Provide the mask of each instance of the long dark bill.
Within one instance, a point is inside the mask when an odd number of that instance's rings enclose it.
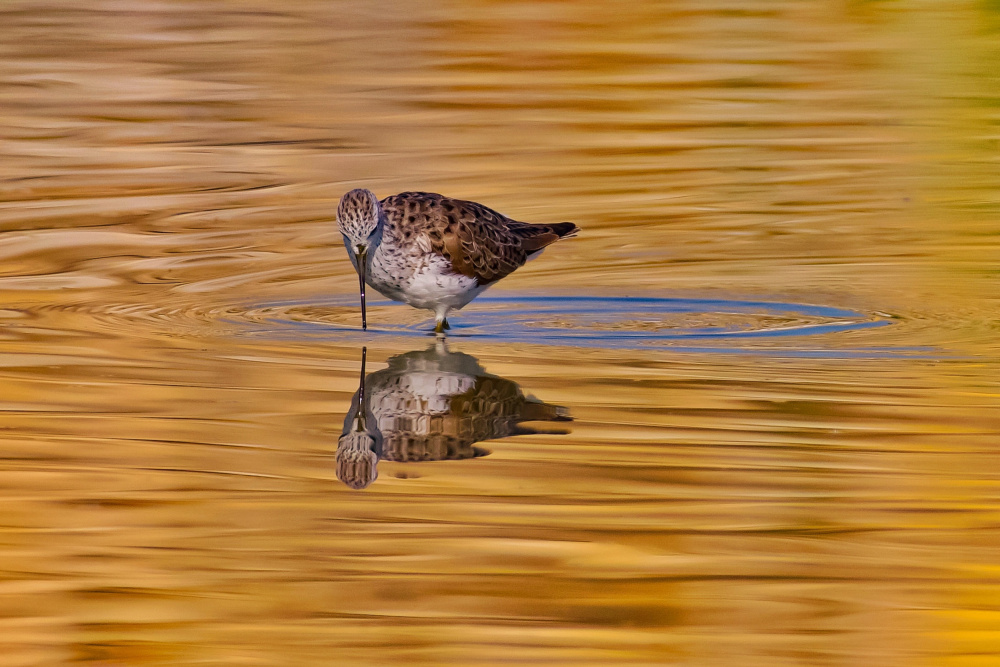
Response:
[[[366,266],[367,248],[358,253],[358,272],[360,284],[360,294],[363,330],[367,330],[366,305]]]

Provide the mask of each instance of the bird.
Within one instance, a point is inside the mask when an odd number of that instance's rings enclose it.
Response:
[[[450,327],[447,317],[450,311],[461,309],[486,289],[536,256],[547,246],[562,238],[574,236],[580,229],[573,223],[533,224],[517,221],[478,203],[426,192],[404,192],[379,200],[371,190],[357,187],[343,195],[337,209],[337,224],[349,257],[359,277],[363,329],[367,329],[365,286],[369,285],[387,298],[432,311],[435,316],[435,333],[440,335]]]
[[[470,459],[488,455],[490,451],[474,445],[481,441],[520,435],[543,433],[556,435],[566,433],[561,430],[542,431],[522,425],[526,421],[572,422],[567,408],[526,396],[514,381],[488,373],[473,356],[447,349],[447,339],[439,338],[428,349],[411,351],[388,359],[388,368],[365,375],[366,351],[363,347],[359,388],[345,417],[335,456],[337,478],[353,489],[364,489],[376,480],[378,460],[410,462]]]

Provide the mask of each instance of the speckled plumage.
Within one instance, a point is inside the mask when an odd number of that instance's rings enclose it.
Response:
[[[389,298],[434,311],[440,331],[449,310],[461,308],[489,286],[511,273],[547,246],[560,238],[573,235],[578,229],[574,223],[532,224],[516,221],[478,203],[445,197],[435,193],[409,192],[389,196],[379,202],[369,190],[355,189],[344,195],[338,207],[338,222],[351,262],[359,271],[359,256],[366,254],[365,282]]]

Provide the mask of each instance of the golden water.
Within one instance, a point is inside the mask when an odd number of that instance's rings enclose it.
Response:
[[[1000,5],[991,0],[927,3],[842,1],[510,2],[471,0],[435,3],[43,0],[0,4],[0,646],[3,665],[808,665],[994,665],[1000,663],[1000,366],[997,362],[1000,193]],[[332,219],[339,195],[360,185],[384,195],[419,188],[477,200],[526,221],[575,220],[583,233],[555,246],[457,316],[447,349],[435,350],[427,314],[383,303],[371,306],[369,334],[357,331],[356,281]],[[441,387],[438,413],[423,419],[373,415],[396,448],[364,483],[344,484],[338,446],[358,388],[363,346],[371,396],[387,397],[386,382]],[[420,362],[422,376],[390,369]]]

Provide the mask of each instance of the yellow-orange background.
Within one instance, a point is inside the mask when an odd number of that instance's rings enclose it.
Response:
[[[1000,7],[995,1],[924,3],[847,0],[613,2],[412,2],[7,1],[0,9],[0,647],[5,665],[765,665],[994,665],[1000,658],[997,309],[1000,99]],[[373,487],[356,493],[336,481],[331,457],[358,377],[358,339],[259,340],[242,335],[260,303],[351,295],[357,284],[332,220],[338,197],[358,185],[383,195],[419,188],[472,199],[526,221],[574,220],[584,230],[500,284],[509,293],[633,295],[805,302],[891,315],[893,325],[789,344],[792,350],[887,350],[887,354],[829,357],[560,347],[460,340],[452,345],[544,401],[567,406],[575,420],[568,435],[529,435],[487,444],[491,456],[469,461],[383,465]],[[367,341],[370,369],[427,341],[373,336]],[[421,322],[418,312],[376,306],[373,320]]]

